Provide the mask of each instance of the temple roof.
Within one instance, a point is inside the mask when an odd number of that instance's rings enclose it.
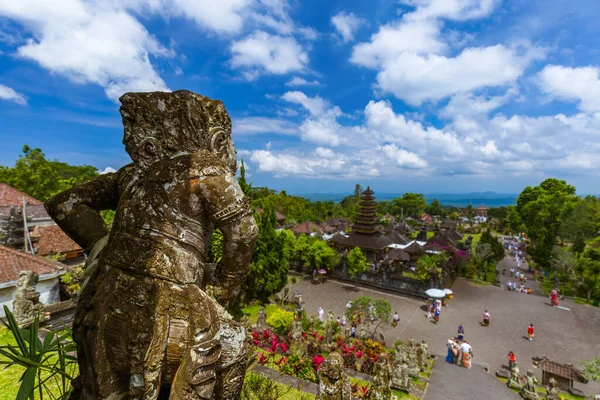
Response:
[[[545,357],[538,358],[534,357],[532,361],[537,361],[539,368],[548,373],[554,375],[571,380],[583,383],[587,383],[588,379],[584,376],[582,372],[576,368],[571,364],[564,364],[553,361]]]
[[[408,261],[410,260],[410,256],[405,250],[397,248],[392,248],[386,253],[385,257],[393,261]]]
[[[37,250],[37,254],[44,256],[51,254],[60,254],[73,252],[82,250],[80,246],[73,241],[58,225],[50,225],[48,226],[36,226],[31,235],[33,237],[39,237],[39,241],[34,246]]]
[[[346,235],[336,235],[330,240],[333,242],[345,247],[352,247],[350,248],[358,247],[362,249],[377,251],[383,250],[389,245],[389,241],[387,240],[386,236],[378,232],[374,234],[367,234],[355,232],[354,231]]]
[[[386,236],[390,242],[390,243],[403,244],[408,244],[410,241],[405,237],[395,230],[391,230]]]
[[[55,273],[59,274],[65,271],[65,266],[58,262],[47,259],[43,257],[29,254],[8,248],[0,245],[0,284],[5,284],[9,282],[16,282],[19,276],[19,272],[23,270],[29,270],[35,272],[42,277],[46,275]]]

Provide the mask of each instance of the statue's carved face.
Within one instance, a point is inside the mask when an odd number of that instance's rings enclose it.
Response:
[[[35,287],[39,279],[37,274],[31,271],[24,270],[19,273],[19,277],[17,283],[17,289],[28,289],[33,290]]]
[[[329,382],[335,382],[342,378],[343,374],[343,358],[337,353],[332,353],[324,360],[321,366],[321,375],[329,380]]]
[[[187,91],[175,91],[177,92],[128,93],[119,98],[122,104],[120,111],[124,127],[124,135],[123,142],[128,153],[135,162],[148,165],[160,159],[184,153],[194,153],[204,149],[216,154],[234,173],[237,168],[235,148],[231,139],[231,121],[222,103]]]

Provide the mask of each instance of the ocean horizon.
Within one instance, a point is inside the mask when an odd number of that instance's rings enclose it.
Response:
[[[484,206],[491,207],[497,207],[515,205],[518,194],[487,192],[471,192],[469,193],[423,193],[427,201],[430,204],[436,197],[443,206],[466,207],[471,204],[474,207]],[[340,193],[331,192],[327,193],[298,193],[293,195],[305,198],[311,201],[330,201],[339,202],[345,197],[352,194],[351,192],[342,192]],[[374,195],[378,201],[389,201],[402,196],[404,193],[385,193],[379,192]]]

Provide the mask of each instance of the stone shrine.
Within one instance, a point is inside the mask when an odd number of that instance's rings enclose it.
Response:
[[[257,318],[256,326],[257,330],[262,331],[268,329],[268,326],[266,320],[266,315],[265,308],[263,307],[262,306],[258,313]]]
[[[379,356],[379,357],[374,366],[374,379],[369,392],[369,399],[376,400],[387,400],[391,399],[392,390],[391,392],[392,370],[389,361],[384,353]]]
[[[13,302],[13,313],[17,324],[21,327],[28,327],[38,315],[42,321],[43,317],[44,304],[39,301],[40,293],[35,291],[39,278],[37,273],[27,270],[23,270],[19,272],[19,277],[17,282],[15,298]]]
[[[95,253],[87,261],[85,276],[73,325],[73,336],[78,348],[79,390],[72,395],[71,399],[156,399],[166,391],[170,399],[239,399],[246,369],[247,352],[244,327],[233,321],[225,309],[231,299],[236,297],[246,276],[258,233],[252,210],[236,179],[236,153],[231,136],[231,121],[222,103],[184,90],[174,92],[128,93],[120,97],[125,149],[133,161],[116,172],[104,174],[52,197],[45,205],[51,217],[87,253]],[[224,258],[213,273],[205,266],[207,245],[216,226],[224,233]],[[116,210],[110,233],[100,214],[101,210]]]
[[[318,392],[315,400],[350,400],[352,397],[352,392],[349,378],[348,377],[344,370],[343,357],[337,352],[332,352],[326,357],[317,373],[319,382]]]

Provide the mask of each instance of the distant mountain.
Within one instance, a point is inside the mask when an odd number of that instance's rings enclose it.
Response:
[[[424,194],[429,204],[436,197],[440,203],[445,206],[466,207],[470,204],[474,207],[482,206],[495,207],[514,205],[518,196],[517,194],[498,193],[490,191],[484,192],[458,193],[436,193]],[[353,193],[348,192],[343,193],[312,193],[298,194],[296,195],[312,201],[330,201],[339,202],[345,197]],[[402,196],[403,193],[375,193],[376,200],[384,201],[388,201]]]

